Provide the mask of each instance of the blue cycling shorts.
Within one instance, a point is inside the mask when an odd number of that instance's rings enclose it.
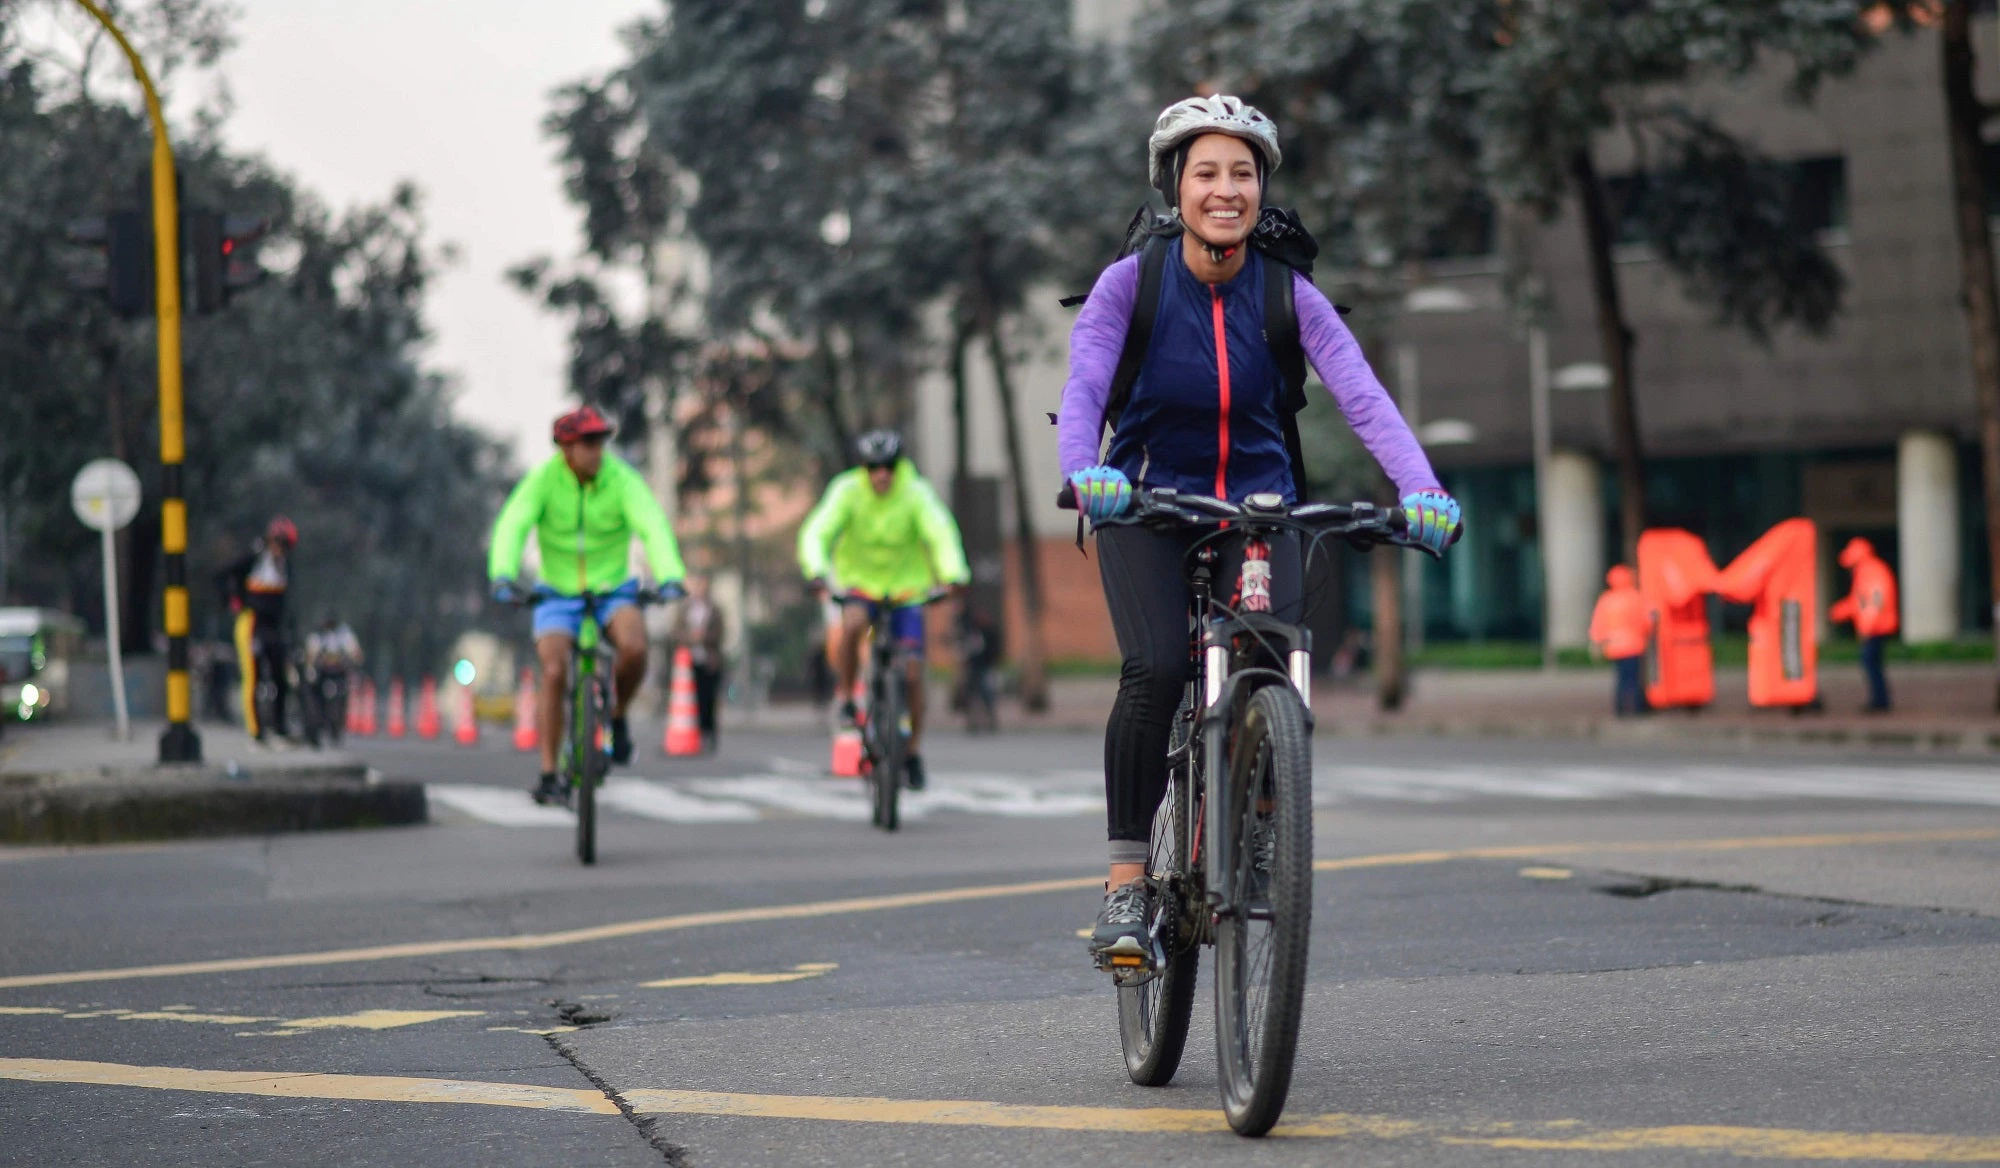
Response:
[[[890,631],[897,643],[921,653],[926,645],[924,610],[922,605],[893,607],[889,615]],[[883,606],[878,601],[849,600],[850,604],[865,607],[871,622],[877,619]]]
[[[584,613],[584,603],[580,597],[554,597],[538,603],[533,610],[533,636],[538,639],[546,634],[560,634],[575,638],[579,635]],[[630,579],[608,594],[601,595],[596,610],[596,616],[600,629],[607,625],[613,615],[622,609],[636,605],[639,588],[637,579]]]

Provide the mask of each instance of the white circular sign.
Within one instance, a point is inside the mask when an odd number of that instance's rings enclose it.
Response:
[[[71,491],[72,506],[79,519],[94,530],[117,531],[127,525],[136,515],[141,501],[141,483],[131,467],[116,459],[105,458],[91,461],[82,468],[73,481]]]

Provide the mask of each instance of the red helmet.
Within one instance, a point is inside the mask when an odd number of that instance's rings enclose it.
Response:
[[[281,540],[291,546],[297,546],[299,535],[296,525],[286,516],[279,515],[273,517],[267,525],[266,536],[267,541],[275,542]]]
[[[565,443],[599,435],[607,435],[613,432],[613,427],[594,406],[584,405],[557,418],[553,426],[553,440],[558,443]]]

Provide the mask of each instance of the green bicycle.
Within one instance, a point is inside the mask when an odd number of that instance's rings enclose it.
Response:
[[[598,610],[610,594],[587,591],[567,598],[544,586],[534,590],[523,605],[554,599],[578,600],[582,605],[582,621],[570,651],[563,737],[558,753],[558,773],[565,789],[565,801],[575,811],[577,856],[584,865],[595,864],[597,831],[596,791],[603,783],[611,762],[611,721],[614,704],[612,688],[615,660],[613,649],[602,636]],[[678,586],[670,585],[658,590],[641,589],[635,598],[641,608],[677,598],[682,593]]]

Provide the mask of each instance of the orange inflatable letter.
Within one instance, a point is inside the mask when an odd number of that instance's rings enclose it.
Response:
[[[1655,529],[1642,532],[1638,545],[1640,590],[1655,618],[1646,664],[1646,697],[1654,708],[1706,706],[1714,697],[1713,658],[1705,595],[1714,590],[1717,571],[1701,538],[1681,529]]]
[[[1754,707],[1804,706],[1816,699],[1816,527],[1809,519],[1795,518],[1780,523],[1751,545],[1720,574],[1716,590],[1729,600],[1755,605],[1749,623],[1749,700]]]

